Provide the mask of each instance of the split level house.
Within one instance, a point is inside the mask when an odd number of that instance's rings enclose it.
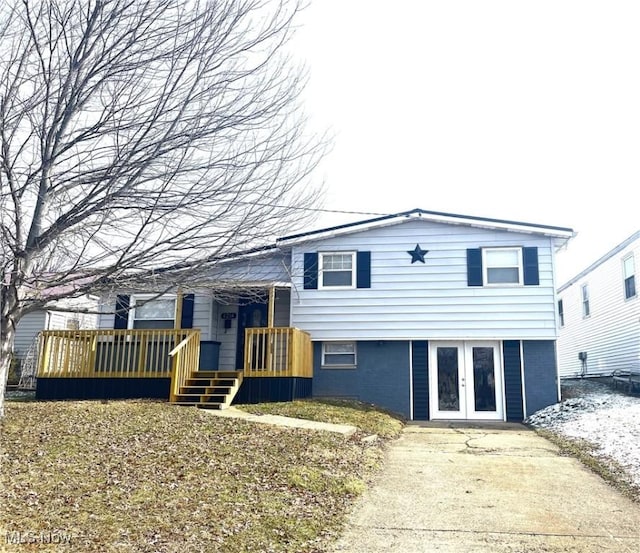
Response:
[[[640,231],[637,231],[567,282],[558,288],[558,311],[560,327],[559,338],[559,372],[561,377],[601,376],[640,374],[640,302],[637,273],[640,262]]]
[[[559,400],[556,346],[558,331],[554,275],[554,255],[574,234],[569,228],[418,210],[282,237],[272,247],[246,252],[216,265],[207,284],[190,287],[188,282],[173,295],[156,296],[129,290],[104,298],[98,331],[43,334],[37,391],[40,398],[154,396],[203,407],[248,402],[283,400],[312,396],[354,398],[401,414],[412,420],[519,420]]]

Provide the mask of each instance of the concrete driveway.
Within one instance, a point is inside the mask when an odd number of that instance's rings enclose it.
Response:
[[[409,426],[389,451],[387,464],[375,485],[363,495],[352,515],[347,529],[333,551],[357,553],[387,552],[391,553],[432,552],[516,552],[637,553],[640,549],[640,506],[625,498],[573,458],[560,456],[557,447],[524,426],[503,424],[477,427],[432,424],[425,427]]]

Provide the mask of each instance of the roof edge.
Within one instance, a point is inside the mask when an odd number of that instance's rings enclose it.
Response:
[[[531,223],[504,219],[499,219],[477,216],[457,214],[435,211],[431,211],[418,208],[411,210],[377,217],[300,233],[277,238],[276,243],[293,242],[308,237],[353,229],[363,226],[375,226],[379,223],[383,223],[398,218],[411,218],[424,215],[435,218],[441,218],[450,221],[442,221],[451,223],[457,221],[461,224],[483,223],[491,225],[519,227],[554,233],[570,238],[575,234],[572,228]]]
[[[614,256],[640,237],[640,230],[638,230],[602,256],[559,287],[557,291],[559,293],[581,279],[596,268]]]

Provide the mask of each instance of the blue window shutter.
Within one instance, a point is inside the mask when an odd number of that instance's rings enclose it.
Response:
[[[357,288],[371,288],[371,251],[358,251],[356,255],[356,278]]]
[[[483,286],[482,252],[480,248],[475,248],[473,249],[467,249],[467,268],[468,286]]]
[[[538,247],[523,247],[523,257],[524,285],[539,285]]]
[[[194,300],[194,294],[185,294],[183,297],[181,323],[181,328],[185,329],[189,329],[193,328],[193,322]]]
[[[318,253],[316,252],[304,254],[304,268],[303,285],[304,289],[318,289]]]
[[[128,320],[130,301],[130,295],[117,295],[115,308],[114,329],[128,329]]]

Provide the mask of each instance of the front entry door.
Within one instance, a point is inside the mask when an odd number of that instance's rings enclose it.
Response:
[[[266,327],[268,322],[268,312],[266,303],[252,303],[239,306],[238,313],[238,329],[237,340],[236,363],[236,369],[241,371],[244,367],[245,331],[246,328]]]
[[[431,342],[430,347],[430,373],[429,377],[430,387],[430,419],[495,420],[503,420],[502,369],[500,359],[499,342],[458,342]]]

